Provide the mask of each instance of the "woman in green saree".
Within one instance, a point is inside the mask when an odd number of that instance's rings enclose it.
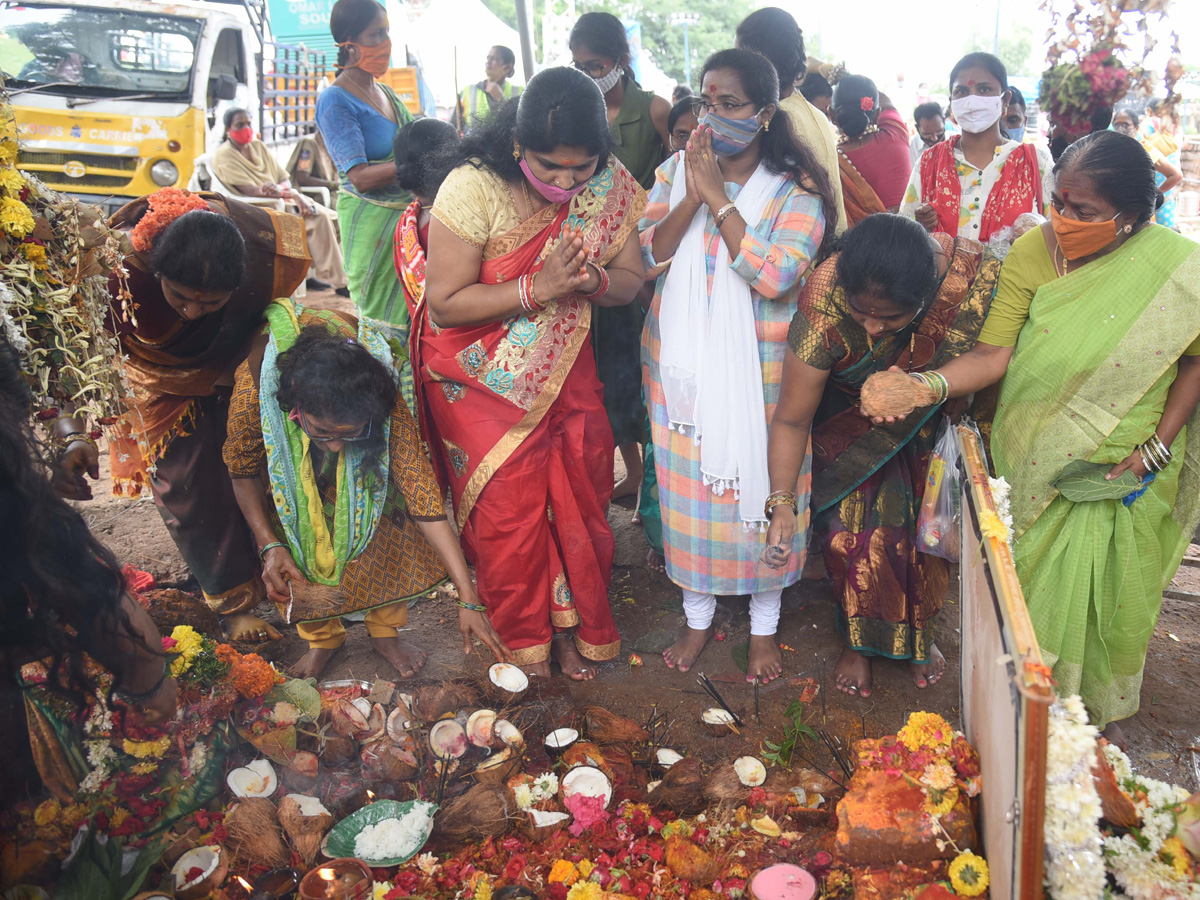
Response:
[[[1052,222],[1016,240],[1004,265],[996,298],[976,348],[933,374],[935,391],[961,397],[1004,378],[991,442],[996,472],[1010,481],[1015,562],[1043,654],[1063,695],[1080,693],[1094,722],[1114,743],[1124,741],[1116,722],[1137,712],[1147,645],[1159,614],[1163,590],[1174,575],[1200,516],[1200,442],[1187,439],[1200,399],[1200,246],[1153,222],[1157,194],[1151,160],[1135,139],[1113,132],[1097,132],[1071,145],[1055,165]],[[1065,467],[1081,460],[1097,464],[1102,482],[1122,479],[1131,485],[1104,484],[1116,498],[1074,502],[1055,486]],[[881,377],[899,380],[904,376],[894,371]]]
[[[391,88],[377,80],[389,70],[392,49],[387,14],[377,0],[337,0],[330,14],[330,28],[338,47],[338,78],[317,98],[316,121],[340,175],[337,205],[346,275],[358,316],[386,324],[397,347],[407,348],[410,330],[408,312],[393,261],[391,237],[412,196],[397,185],[392,146],[398,129],[414,118]],[[405,359],[400,362],[401,388],[408,408],[416,414],[411,368]]]

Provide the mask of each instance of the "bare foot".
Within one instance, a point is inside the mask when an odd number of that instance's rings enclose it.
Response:
[[[584,658],[578,651],[573,636],[568,635],[564,637],[557,637],[552,643],[552,656],[559,665],[564,675],[573,680],[582,681],[593,679],[597,673],[596,666]]]
[[[663,652],[663,657],[669,669],[678,667],[681,672],[688,672],[714,633],[714,627],[710,627],[702,630],[686,627],[681,635],[673,645]]]
[[[231,640],[256,643],[279,640],[283,636],[264,620],[256,615],[246,613],[232,616],[226,621],[228,633]]]
[[[287,670],[293,678],[301,679],[310,678],[318,678],[339,648],[312,648]]]
[[[781,652],[776,635],[751,635],[749,641],[747,681],[752,683],[757,679],[761,683],[766,684],[779,677],[783,670]]]
[[[1101,732],[1101,736],[1124,752],[1128,751],[1127,739],[1122,729],[1118,723],[1114,722],[1110,722]]]
[[[634,511],[631,517],[631,524],[638,525],[642,524],[642,518],[640,512],[640,488],[639,490],[639,501],[635,505]]]
[[[549,660],[541,662],[522,665],[519,667],[529,676],[544,678],[550,678],[552,674],[551,668]]]
[[[835,681],[837,689],[850,694],[860,696],[865,698],[871,696],[872,670],[871,661],[869,657],[846,646],[843,651],[836,667],[835,673],[836,677]]]
[[[651,549],[648,553],[646,563],[647,567],[656,572],[665,573],[665,559],[663,555]]]
[[[640,491],[644,468],[639,448],[637,442],[628,442],[619,445],[617,449],[621,456],[626,473],[624,478],[615,485],[612,497],[613,501],[635,495]]]
[[[946,667],[946,660],[938,647],[933,643],[930,653],[930,662],[922,664],[910,662],[909,667],[914,683],[919,689],[923,689],[930,685],[938,683],[943,675]]]
[[[615,484],[611,499],[614,501],[635,495],[639,489],[640,479],[635,481],[628,476]]]
[[[412,678],[424,664],[427,657],[426,652],[409,643],[400,640],[397,636],[385,638],[371,638],[371,642],[374,649],[395,668],[402,678]]]

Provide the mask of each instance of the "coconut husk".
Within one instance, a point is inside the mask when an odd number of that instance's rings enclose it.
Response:
[[[510,748],[506,748],[482,761],[472,772],[473,777],[480,783],[504,786],[506,782],[521,765],[521,756]]]
[[[282,770],[282,782],[289,793],[306,793],[314,788],[318,780],[320,772],[319,760],[316,754],[306,750],[298,750],[293,754],[290,762]]]
[[[613,771],[606,759],[605,755],[596,744],[576,740],[562,755],[563,764],[567,770],[579,766],[592,766],[601,770],[611,781],[613,778]]]
[[[477,706],[479,697],[477,692],[469,685],[457,682],[445,682],[437,685],[427,685],[419,689],[415,695],[415,715],[426,722],[436,721],[448,713],[453,713],[460,709]]]
[[[284,831],[293,847],[300,855],[306,867],[311,867],[319,851],[324,835],[334,823],[332,815],[326,814],[311,816],[304,815],[298,803],[286,795],[280,802],[278,809],[278,817]]]
[[[665,807],[685,816],[700,812],[706,805],[704,794],[704,779],[699,759],[688,757],[676,763],[668,770],[658,785],[648,796],[648,801],[652,806]]]
[[[364,776],[370,779],[385,781],[406,781],[416,777],[418,773],[418,763],[413,747],[400,747],[384,735],[365,745],[360,754]]]
[[[634,768],[632,756],[628,750],[622,747],[614,746],[604,747],[604,761],[608,768],[607,774],[615,786],[629,784],[634,779]]]
[[[316,752],[327,766],[339,766],[344,765],[356,757],[359,752],[359,746],[352,738],[329,731],[324,734],[318,743]]]
[[[586,708],[584,721],[586,734],[598,744],[640,743],[649,740],[650,735],[643,727],[633,720],[616,714],[599,705]]]
[[[481,783],[475,785],[463,794],[446,802],[434,818],[434,832],[457,841],[472,841],[500,835],[509,828],[508,803],[503,786],[498,784]]]
[[[721,863],[719,858],[707,852],[694,842],[680,835],[672,835],[666,840],[665,861],[668,867],[677,878],[687,881],[694,885],[706,886],[712,884],[720,873]]]
[[[279,820],[274,804],[263,798],[246,798],[238,801],[225,816],[224,823],[229,834],[225,846],[234,855],[247,864],[260,865],[276,868],[286,866],[289,855],[283,841]]]
[[[206,637],[221,639],[222,631],[220,616],[199,598],[178,589],[157,589],[140,592],[139,599],[162,634],[170,635],[176,626],[187,625]]]
[[[767,779],[763,786],[765,792],[777,794],[788,794],[799,788],[808,794],[817,793],[827,797],[842,792],[838,785],[827,776],[816,770],[809,768],[801,768],[792,770],[775,767],[768,770]]]
[[[320,785],[319,797],[324,805],[336,818],[341,819],[358,809],[367,803],[366,787],[360,776],[347,773],[337,773],[331,777],[327,775]]]
[[[168,867],[172,866],[186,852],[200,845],[202,833],[198,826],[193,825],[185,832],[181,834],[172,833],[173,837],[162,857],[163,863]]]
[[[928,386],[905,373],[884,371],[872,375],[866,379],[860,392],[860,404],[864,414],[873,417],[907,415],[915,409],[932,405],[937,398]]]
[[[714,771],[710,773],[703,786],[703,797],[711,803],[740,805],[745,802],[752,789],[742,783],[732,763],[727,761],[719,765]],[[672,767],[668,774],[676,768]]]

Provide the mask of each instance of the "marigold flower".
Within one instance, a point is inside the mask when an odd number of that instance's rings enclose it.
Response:
[[[161,757],[170,748],[170,737],[164,736],[155,740],[139,741],[124,739],[121,747],[125,753],[138,759],[155,758]]]
[[[26,260],[32,264],[35,269],[42,270],[48,268],[48,263],[46,250],[44,246],[33,243],[24,243],[20,245],[21,251]]]
[[[944,718],[939,715],[922,711],[911,713],[906,724],[897,734],[898,740],[912,753],[924,748],[949,747],[954,740],[954,732]]]
[[[553,864],[549,875],[547,879],[549,883],[561,883],[567,885],[573,885],[579,878],[579,872],[575,864],[568,860],[558,859]]]
[[[35,226],[33,215],[27,206],[19,200],[11,197],[4,197],[0,202],[0,228],[10,235],[21,238],[32,232]],[[0,142],[1,147],[4,142]]]
[[[34,823],[40,827],[48,826],[57,822],[62,812],[62,808],[57,800],[50,799],[41,803],[36,809],[33,817]]]
[[[987,864],[985,859],[971,852],[967,852],[959,855],[950,865],[949,872],[952,887],[958,895],[970,897],[978,896],[985,892],[989,884],[989,873]]]
[[[0,167],[0,187],[9,194],[15,196],[26,186],[26,182],[17,169],[10,166]]]
[[[0,163],[11,166],[16,164],[17,159],[18,147],[16,141],[10,137],[6,137],[0,141]]]
[[[148,208],[129,235],[134,248],[140,252],[149,252],[156,237],[176,219],[190,211],[208,209],[208,203],[198,195],[173,187],[167,187],[152,194],[147,198]]]
[[[604,896],[604,891],[598,883],[594,882],[580,882],[572,886],[567,895],[567,900],[601,900]]]

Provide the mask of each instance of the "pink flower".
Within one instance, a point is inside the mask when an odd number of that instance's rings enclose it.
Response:
[[[875,106],[875,103],[873,99],[869,97],[863,97],[860,101],[860,108],[865,112],[869,112],[873,110]]]

